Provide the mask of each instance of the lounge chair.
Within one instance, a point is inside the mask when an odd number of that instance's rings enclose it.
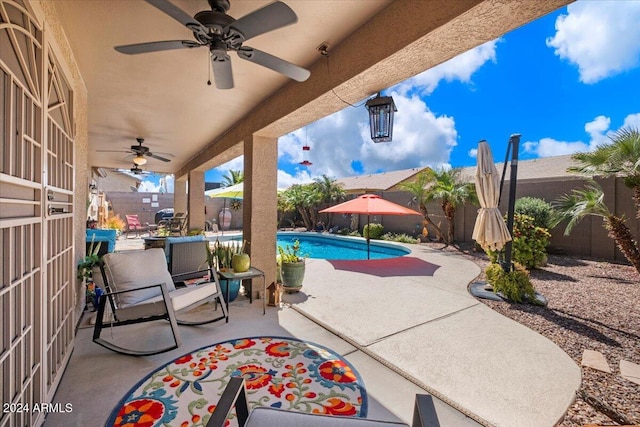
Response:
[[[285,427],[383,427],[400,426],[409,427],[403,423],[376,420],[353,417],[333,416],[304,413],[259,406],[249,411],[247,404],[247,399],[243,377],[232,377],[224,391],[209,420],[205,427],[224,427],[227,418],[235,406],[239,427],[268,427],[272,426]],[[418,395],[416,397],[412,424],[412,427],[436,427],[440,426],[431,395]]]
[[[100,296],[93,338],[93,342],[118,353],[138,356],[157,354],[177,348],[181,343],[178,324],[193,325],[200,325],[228,318],[226,307],[217,276],[207,269],[189,272],[180,271],[180,279],[184,281],[188,277],[201,277],[204,283],[183,287],[177,289],[167,267],[167,262],[164,250],[157,248],[148,250],[111,253],[105,255],[98,267],[94,267],[93,276],[95,283],[104,293]],[[165,347],[146,350],[128,348],[105,339],[101,335],[104,328],[129,325],[157,320],[168,320],[173,337],[173,344]],[[217,302],[211,311],[217,312],[219,304],[222,314],[198,321],[181,320],[177,316],[203,304],[210,302]],[[179,252],[178,245],[172,245],[177,258]],[[186,254],[191,253],[193,248],[185,246]],[[200,251],[205,251],[203,246]]]
[[[140,237],[140,232],[150,232],[152,226],[147,222],[143,225],[140,221],[138,215],[125,215],[126,219],[127,227],[125,231],[125,235],[128,239],[129,233],[135,232],[135,238]]]
[[[177,234],[181,236],[185,235],[187,230],[188,213],[177,213],[170,219],[161,221],[158,225],[163,227],[169,231],[171,235]]]

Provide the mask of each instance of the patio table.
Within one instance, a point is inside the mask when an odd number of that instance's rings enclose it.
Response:
[[[266,280],[264,272],[254,267],[252,267],[246,272],[235,272],[232,270],[218,271],[221,280],[223,280],[227,283],[225,301],[227,309],[227,313],[229,313],[229,281],[234,280],[245,280],[249,279],[249,295],[250,303],[252,303],[252,282],[250,279],[262,277],[263,285],[263,295],[262,299],[263,303],[263,315],[266,315]],[[227,317],[226,322],[228,323],[230,317]]]

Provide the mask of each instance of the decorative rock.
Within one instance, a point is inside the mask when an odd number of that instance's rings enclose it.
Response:
[[[620,360],[620,372],[622,377],[630,381],[640,385],[640,365],[624,360]]]
[[[601,353],[597,351],[591,350],[584,350],[581,362],[582,366],[586,366],[607,373],[611,373],[611,370],[606,360],[605,356]]]

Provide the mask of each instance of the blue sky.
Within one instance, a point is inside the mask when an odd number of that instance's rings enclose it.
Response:
[[[504,160],[508,138],[513,133],[521,133],[520,159],[529,159],[586,151],[608,140],[608,136],[622,127],[640,127],[640,0],[584,0],[572,4],[459,56],[386,90],[384,94],[393,96],[397,109],[392,142],[375,144],[370,140],[367,112],[364,106],[357,108],[350,107],[280,138],[278,146],[278,187],[283,188],[295,183],[304,183],[324,174],[334,178],[426,166],[437,168],[475,165],[475,147],[484,138],[490,143],[496,161]],[[242,169],[244,160],[240,157],[206,173],[206,181],[221,181],[230,169]],[[311,148],[307,157],[313,164],[309,168],[298,164],[304,159],[302,147],[306,142]]]

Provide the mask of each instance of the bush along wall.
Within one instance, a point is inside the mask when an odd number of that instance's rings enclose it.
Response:
[[[532,218],[535,225],[542,228],[549,230],[551,226],[553,209],[550,203],[547,202],[542,199],[533,197],[523,197],[516,200],[515,205],[515,213],[518,214],[526,215]]]
[[[376,239],[381,239],[384,229],[383,225],[378,223],[372,223],[365,225],[363,231],[363,235],[365,238]]]
[[[520,214],[514,214],[514,222],[512,252],[512,260],[520,264],[528,269],[534,268],[538,268],[545,265],[547,260],[546,249],[549,244],[550,234],[546,229],[535,225],[533,218],[529,216]],[[494,263],[497,262],[498,258],[503,256],[503,251],[487,251],[490,261]]]

